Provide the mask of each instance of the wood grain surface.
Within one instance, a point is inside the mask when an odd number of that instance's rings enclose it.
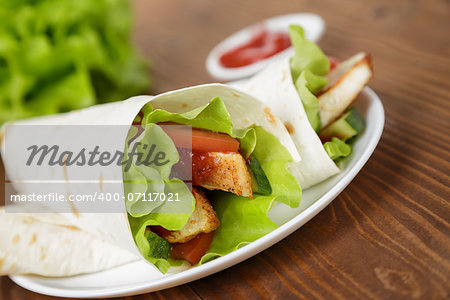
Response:
[[[141,0],[134,1],[136,17],[135,40],[145,57],[152,60],[155,85],[152,94],[196,84],[214,81],[205,70],[204,63],[209,50],[225,37],[244,26],[273,15],[306,11],[319,14],[327,21],[327,28],[320,45],[326,53],[344,59],[361,50],[369,51],[374,57],[375,75],[370,84],[383,101],[386,113],[385,129],[380,143],[367,164],[343,193],[316,217],[287,238],[265,251],[244,262],[219,273],[186,285],[126,299],[257,299],[448,299],[450,295],[450,134],[450,2],[446,0],[416,1],[392,1],[346,0],[334,1],[300,0],[285,1],[253,0],[249,1],[211,0],[180,1]],[[16,285],[5,276],[0,281],[0,299],[51,299],[28,291]]]

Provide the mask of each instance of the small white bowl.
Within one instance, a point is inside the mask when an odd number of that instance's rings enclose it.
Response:
[[[312,41],[317,42],[321,37],[325,29],[325,21],[318,15],[310,13],[295,13],[270,18],[249,26],[233,34],[225,39],[213,48],[209,54],[206,61],[206,68],[210,75],[219,80],[236,80],[251,76],[256,73],[275,60],[285,56],[293,54],[293,48],[290,47],[270,57],[249,65],[241,67],[231,68],[224,67],[220,62],[221,55],[230,50],[251,40],[257,28],[261,26],[269,32],[284,32],[288,33],[288,25],[295,24],[302,26],[305,32],[306,38]]]

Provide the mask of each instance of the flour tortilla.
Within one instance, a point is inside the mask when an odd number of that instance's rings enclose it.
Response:
[[[146,103],[151,102],[154,107],[177,113],[185,112],[206,104],[215,97],[220,97],[224,102],[230,114],[234,129],[244,128],[254,124],[260,125],[278,138],[291,154],[295,161],[300,161],[300,157],[295,146],[281,121],[270,113],[265,104],[242,92],[222,84],[208,84],[165,93],[154,97],[148,96],[133,97],[125,101],[95,106],[86,109],[63,114],[20,121],[8,124],[2,135],[1,149],[7,177],[19,193],[32,193],[37,187],[28,180],[30,175],[59,183],[51,186],[53,192],[71,194],[120,192],[123,197],[122,167],[113,165],[106,168],[93,167],[88,170],[74,166],[44,165],[34,168],[24,165],[27,157],[26,145],[7,152],[5,145],[23,142],[23,137],[17,137],[21,125],[53,125],[38,138],[45,141],[55,139],[60,140],[61,149],[77,149],[84,133],[75,132],[68,140],[64,125],[126,125],[118,128],[116,133],[106,139],[92,140],[90,145],[83,145],[89,150],[99,143],[112,150],[123,149],[129,127],[140,110]],[[0,234],[0,258],[4,257],[0,274],[32,273],[47,276],[65,276],[97,271],[123,263],[141,256],[134,242],[128,221],[124,202],[120,204],[121,208],[120,212],[108,213],[84,213],[82,204],[63,202],[66,213],[56,213],[51,206],[46,207],[46,214],[32,213],[25,216],[15,213],[1,212],[0,217],[0,225],[3,230]],[[113,245],[116,250],[100,259],[101,253],[111,250],[109,245]],[[84,185],[77,182],[80,174],[89,179]],[[91,256],[80,250],[89,244],[92,251]],[[31,216],[35,221],[26,225],[23,219]],[[115,190],[108,190],[112,187],[105,182],[116,182]],[[38,240],[29,247],[35,233]],[[40,260],[42,252],[46,254],[47,260]],[[71,242],[65,247],[66,236]],[[25,264],[18,265],[22,256]],[[20,207],[19,211],[23,212],[26,207]],[[19,243],[14,243],[17,234]],[[41,247],[48,244],[48,248]]]
[[[71,225],[67,225],[67,221],[61,220],[62,216],[57,214],[45,214],[47,222],[43,222],[31,214],[5,213],[4,208],[0,208],[0,275],[26,274],[33,273],[45,276],[63,276],[100,271],[138,260],[139,256],[95,237]]]
[[[302,159],[302,160],[291,165],[291,172],[296,175],[302,188],[305,189],[324,180],[333,175],[337,174],[340,170],[327,154],[318,136],[311,126],[307,117],[301,101],[292,80],[289,62],[289,56],[272,64],[246,82],[239,85],[240,89],[250,94],[264,102],[272,111],[275,115],[279,117],[290,130],[290,134]]]

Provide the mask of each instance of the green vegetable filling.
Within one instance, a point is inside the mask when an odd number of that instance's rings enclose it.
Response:
[[[148,254],[148,256],[150,256],[159,259],[168,259],[170,253],[172,248],[171,244],[163,238],[159,236],[155,233],[149,230],[146,230],[145,234],[150,247]]]
[[[289,31],[291,40],[295,53],[290,61],[290,65],[293,82],[295,85],[309,121],[313,129],[318,132],[321,126],[319,115],[319,104],[315,94],[321,90],[328,82],[323,76],[329,72],[329,61],[327,57],[316,44],[308,40],[304,36],[304,32],[301,26],[295,25],[289,25]]]
[[[272,193],[272,189],[270,185],[270,183],[265,173],[256,157],[252,156],[247,161],[247,165],[248,165],[252,181],[252,188],[253,192],[260,194],[266,195],[270,195]]]
[[[34,1],[30,0],[13,1],[9,0],[0,0],[0,124],[10,120],[63,112],[86,107],[99,103],[121,100],[148,91],[150,82],[147,63],[138,55],[131,42],[131,8],[128,0],[65,0],[61,1],[47,0]]]
[[[330,158],[336,161],[351,154],[352,147],[348,144],[364,128],[365,124],[364,120],[355,109],[351,109],[332,124],[319,132],[321,128],[321,121],[319,115],[319,101],[315,95],[329,82],[322,76],[328,74],[330,66],[328,58],[316,44],[306,39],[302,28],[297,25],[291,25],[289,28],[290,37],[295,53],[290,61],[290,65],[292,78],[306,113],[308,119],[313,129],[317,132],[324,143],[323,145]]]

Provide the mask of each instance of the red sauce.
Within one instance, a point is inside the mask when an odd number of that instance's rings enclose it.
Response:
[[[282,32],[270,32],[264,29],[260,29],[248,42],[226,52],[219,58],[220,62],[224,67],[233,68],[240,67],[252,64],[256,62],[272,56],[288,48],[291,44],[289,34]]]

